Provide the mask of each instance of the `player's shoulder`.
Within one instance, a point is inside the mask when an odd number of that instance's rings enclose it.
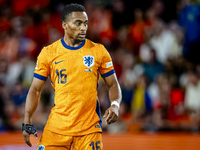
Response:
[[[56,41],[49,45],[48,45],[45,47],[43,48],[48,52],[52,52],[56,50],[57,48],[61,43],[61,39],[60,39]]]
[[[86,47],[88,48],[92,48],[100,50],[105,50],[105,47],[102,45],[104,44],[96,43],[88,39],[86,39]]]
[[[58,52],[58,50],[61,43],[61,41],[60,40],[62,39],[60,39],[58,40],[56,41],[51,44],[44,47],[43,48],[41,52],[40,51],[40,55],[43,55],[41,56],[48,58],[46,59],[53,58]]]

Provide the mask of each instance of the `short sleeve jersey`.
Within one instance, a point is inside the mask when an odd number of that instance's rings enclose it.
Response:
[[[86,39],[77,47],[72,47],[67,45],[63,39],[59,40],[48,46],[43,48],[38,57],[36,66],[34,74],[34,77],[42,80],[46,80],[49,75],[52,85],[55,91],[54,106],[51,111],[47,124],[45,128],[51,131],[62,134],[67,135],[83,135],[95,132],[102,132],[101,119],[99,103],[97,95],[97,89],[99,72],[103,78],[107,77],[115,73],[110,55],[103,45],[95,43],[87,39]]]

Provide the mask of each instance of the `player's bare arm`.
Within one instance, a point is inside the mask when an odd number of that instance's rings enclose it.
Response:
[[[110,76],[105,78],[105,81],[109,88],[109,100],[110,98],[111,105],[105,112],[105,113],[103,117],[106,118],[106,124],[110,124],[116,122],[116,121],[118,117],[119,107],[121,100],[122,96],[121,95],[121,90],[115,74],[114,74]]]
[[[34,78],[32,84],[30,88],[26,99],[25,112],[24,120],[24,124],[31,124],[31,118],[37,107],[40,96],[41,90],[45,82],[45,81],[37,79],[38,78]],[[30,134],[28,134],[24,129],[23,133],[23,137],[26,144],[31,147],[32,145],[30,141]],[[37,134],[36,134],[34,136],[37,140]]]

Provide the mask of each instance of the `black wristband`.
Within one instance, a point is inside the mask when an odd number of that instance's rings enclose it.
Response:
[[[22,123],[22,131],[26,130],[25,131],[30,135],[32,134],[35,135],[37,133],[35,128],[34,125],[28,124],[26,124]]]

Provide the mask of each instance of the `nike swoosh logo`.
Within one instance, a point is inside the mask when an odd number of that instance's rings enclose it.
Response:
[[[61,61],[56,62],[55,60],[55,64],[57,64],[66,60],[61,60],[63,61]]]

